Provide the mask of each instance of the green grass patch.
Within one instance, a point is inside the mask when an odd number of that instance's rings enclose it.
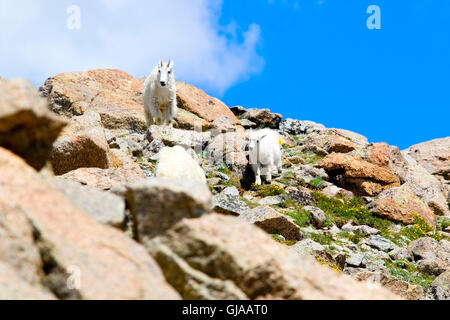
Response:
[[[295,181],[295,184],[297,184],[297,181],[295,172],[291,171],[287,171],[289,172],[285,172],[280,180],[280,182],[284,184],[285,185],[291,185],[291,182],[294,181]]]
[[[339,228],[351,220],[356,224],[361,225],[366,225],[378,229],[383,237],[390,237],[389,227],[393,224],[390,221],[376,216],[372,215],[369,210],[365,208],[364,201],[360,198],[355,197],[348,200],[341,198],[330,198],[317,191],[313,193],[316,200],[316,206],[323,210],[326,214],[330,222],[336,224]]]
[[[248,205],[251,209],[255,208],[259,206],[259,204],[248,199],[244,197],[240,197],[240,200]]]
[[[430,237],[438,241],[444,239],[444,236],[434,230],[435,229],[418,214],[419,213],[414,213],[415,217],[415,222],[413,225],[405,227],[399,232],[408,238],[412,241],[424,237]]]
[[[123,132],[115,137],[119,138],[124,138],[130,134],[129,132]]]
[[[320,244],[324,245],[328,245],[334,242],[334,239],[332,235],[328,234],[312,233],[310,233],[304,236],[311,239]]]
[[[413,263],[403,260],[399,260],[392,262],[385,260],[385,265],[393,276],[401,280],[403,280],[412,284],[421,286],[425,292],[429,285],[434,279],[434,277],[425,274],[421,272],[415,267]]]
[[[318,155],[313,152],[295,152],[294,154],[303,158],[304,159],[306,164],[313,164],[323,159],[324,157]]]
[[[347,231],[343,231],[338,234],[338,235],[343,238],[345,238],[349,240],[355,244],[357,244],[364,238],[365,238],[364,234],[360,233],[362,232],[355,231],[351,232]]]
[[[221,172],[225,174],[227,174],[231,172],[231,168],[225,164],[221,164],[223,165],[220,165],[215,168],[217,172],[218,171]]]
[[[437,230],[443,231],[446,228],[450,226],[450,217],[439,217],[438,215],[437,220]]]
[[[296,177],[296,176],[295,172],[291,171],[287,171],[289,172],[285,172],[283,175],[283,178],[291,179],[295,179]]]
[[[293,200],[286,194],[282,194],[283,200],[283,201],[276,205],[275,206],[275,207],[284,208],[296,208],[298,207],[297,203]]]
[[[301,227],[305,227],[311,225],[312,215],[308,212],[299,208],[298,208],[294,210],[286,213],[284,213],[292,218],[293,218],[294,223]]]
[[[292,134],[290,134],[291,139],[295,141],[297,144],[299,141],[299,136]]]
[[[277,185],[259,185],[253,184],[252,186],[252,190],[256,192],[258,196],[265,197],[278,195],[283,194],[285,193],[283,188]]]
[[[228,186],[226,187],[234,186],[238,188],[238,189],[241,188],[241,184],[240,180],[236,174],[230,169],[230,167],[224,164],[216,167],[216,171],[220,172],[228,176],[230,180],[228,181],[221,181],[221,185]]]
[[[326,185],[322,178],[321,177],[317,177],[313,179],[308,183],[310,187],[316,190],[320,190],[326,187]]]
[[[285,148],[285,152],[289,155],[287,156],[299,156],[304,159],[306,164],[313,164],[323,159],[325,157],[317,155],[313,152],[306,152],[298,151],[298,147],[295,147],[291,148]]]
[[[292,240],[288,240],[282,239],[284,238],[277,234],[271,234],[272,238],[276,241],[283,244],[290,246],[294,245],[297,241]]]

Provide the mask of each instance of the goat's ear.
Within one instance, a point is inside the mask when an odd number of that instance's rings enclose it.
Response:
[[[174,65],[174,64],[173,60],[170,60],[167,65],[168,67],[168,68],[172,69]]]

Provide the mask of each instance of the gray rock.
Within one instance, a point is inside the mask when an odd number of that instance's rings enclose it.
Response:
[[[245,152],[246,142],[245,133],[238,131],[236,132],[229,132],[216,135],[208,144],[205,150],[205,158],[211,165],[222,165],[226,164],[230,166],[233,171],[241,178],[247,166],[248,162]]]
[[[436,253],[438,249],[439,245],[439,243],[433,239],[428,237],[424,237],[413,241],[409,244],[408,248],[412,253],[414,256],[415,260],[429,259],[433,259],[436,258]]]
[[[260,206],[242,214],[238,217],[254,224],[264,230],[270,234],[277,234],[282,236],[288,240],[301,240],[303,237],[299,227],[293,222],[293,219],[285,215],[279,213],[275,210],[270,207],[266,206]]]
[[[310,121],[304,120],[295,120],[290,118],[286,118],[288,119],[282,121],[279,126],[281,131],[286,133],[295,135],[306,134],[314,132],[319,132],[325,129],[325,128],[326,127],[321,124]]]
[[[230,108],[230,109],[236,117],[239,117],[245,113],[246,113],[247,110],[244,107],[240,106],[234,106]]]
[[[161,141],[157,139],[155,139],[150,142],[147,141],[149,140],[145,140],[143,149],[144,155],[145,156],[150,158],[159,153],[165,146],[165,144]]]
[[[236,187],[228,187],[223,190],[220,194],[214,195],[212,200],[213,210],[220,213],[234,215],[240,215],[245,213],[249,211],[250,209],[246,203],[240,201],[239,197],[239,193]]]
[[[346,263],[348,266],[357,267],[361,266],[363,261],[364,255],[360,253],[350,253],[346,259]]]
[[[275,196],[269,196],[262,199],[258,202],[261,205],[276,205],[284,201],[284,197],[281,195],[277,195]]]
[[[365,236],[375,235],[379,233],[379,230],[366,225],[361,225],[353,226],[351,222],[349,222],[343,226],[342,225],[342,229],[343,231],[358,232],[364,235]]]
[[[121,139],[126,143],[126,148],[128,149],[129,153],[136,157],[138,156],[142,156],[143,154],[143,146],[142,142],[144,141],[144,134],[133,133],[129,135],[128,135]]]
[[[450,269],[450,242],[446,240],[442,240],[438,242],[433,239],[428,237],[424,237],[411,242],[408,247],[411,252],[412,253],[418,269],[423,272],[432,275],[438,275],[449,269]]]
[[[246,129],[252,129],[257,127],[257,124],[256,123],[251,121],[247,119],[241,119],[240,122],[242,126]]]
[[[366,271],[366,269],[361,267],[350,267],[348,266],[343,269],[343,273],[352,276],[354,276],[359,273],[362,272]]]
[[[393,224],[389,227],[389,231],[393,233],[400,233],[403,227],[402,225],[398,224]]]
[[[315,251],[320,251],[325,250],[324,246],[310,239],[304,239],[300,241],[299,241],[294,245],[289,247],[291,251],[292,250],[300,254],[313,255]]]
[[[300,165],[299,167],[294,170],[294,173],[295,171],[297,177],[302,179],[307,182],[309,182],[314,179],[319,177],[320,178],[324,180],[328,180],[329,178],[328,174],[326,172],[323,168],[316,168],[310,165]]]
[[[366,239],[365,238],[364,243],[373,248],[383,251],[388,251],[393,248],[394,248],[394,244],[389,240],[381,236],[377,235],[373,235]]]
[[[304,210],[310,213],[311,213],[314,225],[319,228],[323,227],[327,219],[325,212],[318,208],[313,206],[304,206],[303,209]]]
[[[196,150],[202,150],[206,145],[211,138],[211,132],[208,131],[204,132],[199,132],[192,130],[187,130],[172,128],[165,126],[161,126],[153,125],[149,127],[146,135],[146,139],[150,142],[154,141],[155,139],[161,141],[167,146],[173,147],[177,145],[182,146],[186,148],[192,148]]]
[[[354,252],[346,246],[343,246],[333,243],[329,245],[329,248],[340,253],[350,254]]]
[[[219,184],[221,180],[221,179],[216,177],[214,178],[208,178],[207,180],[207,184],[211,186],[214,186]]]
[[[334,185],[330,185],[320,191],[323,193],[323,194],[331,198],[333,198],[337,196],[341,196],[347,199],[353,198],[354,196],[353,192],[346,190],[342,188],[338,187]]]
[[[368,258],[367,254],[366,256],[365,254],[362,264],[366,266],[366,270],[369,271],[377,271],[385,269],[385,261],[380,259],[381,258]]]
[[[269,109],[261,109],[251,108],[246,110],[246,112],[240,116],[240,119],[246,119],[256,123],[257,126],[262,127],[268,127],[274,129],[278,129],[282,118],[282,115],[275,113],[271,113]]]
[[[200,272],[191,266],[184,260],[176,254],[165,244],[158,237],[152,240],[148,246],[149,251],[160,265],[167,281],[181,294],[184,299],[195,300],[245,300],[249,298],[231,281],[227,280],[223,280],[216,277],[211,277],[205,273]]]
[[[109,191],[114,194],[124,199],[126,198],[126,193],[127,189],[126,184],[122,183],[121,183],[114,185]]]
[[[212,128],[214,128],[218,132],[222,133],[236,131],[236,129],[233,122],[229,117],[225,116],[221,116],[217,118],[211,123]]]
[[[413,256],[411,251],[406,248],[401,247],[397,247],[391,251],[390,250],[389,255],[392,260],[406,260],[411,261],[413,260]]]
[[[112,149],[119,149],[124,150],[128,147],[127,143],[124,139],[112,136],[111,138],[110,134],[112,133],[106,134],[109,132],[105,130],[105,133],[109,147]]]
[[[179,258],[185,261],[188,266],[198,272],[220,281],[230,281],[250,299],[351,299],[395,299],[396,296],[380,288],[373,288],[369,289],[363,284],[319,264],[310,257],[297,254],[286,247],[273,241],[266,233],[253,225],[246,223],[234,217],[215,214],[210,214],[197,219],[184,219],[162,236],[154,239],[154,243],[159,240],[152,252],[164,273],[171,275],[165,279],[185,296],[186,282],[182,270],[172,268],[175,258]],[[165,254],[161,249],[161,245],[170,250],[171,254]],[[218,290],[220,294],[225,290]]]
[[[91,217],[99,222],[120,228],[124,228],[126,216],[125,213],[125,204],[124,199],[110,192],[102,191],[92,187],[82,185],[77,182],[60,178],[54,178],[52,182],[53,186],[62,192],[71,203],[86,213]]]
[[[329,233],[333,235],[336,235],[342,231],[335,225],[331,225],[333,226],[329,229]]]
[[[214,193],[215,196],[217,193],[221,193],[223,190],[227,188],[226,186],[221,184],[216,184],[218,185],[214,185],[213,188],[215,192]]]
[[[230,178],[225,174],[221,172],[217,171],[215,171],[214,174],[215,176],[220,178],[222,180],[226,182],[230,181]]]
[[[378,283],[387,288],[394,293],[406,299],[413,300],[417,300],[423,297],[423,290],[421,286],[417,285],[413,285],[405,281],[399,279],[389,274],[389,271],[382,269],[375,271],[363,271],[355,274],[352,276],[361,281],[369,281],[373,282]]]
[[[183,218],[196,218],[210,211],[212,194],[206,184],[197,181],[186,179],[177,179],[153,178],[146,180],[140,181],[128,186],[127,187],[127,201],[129,205],[131,213],[136,222],[136,234],[138,239],[145,240],[149,239],[164,232]]]
[[[231,196],[235,197],[239,197],[239,192],[237,188],[233,186],[232,187],[228,187],[223,191],[223,195]]]
[[[298,204],[303,205],[312,205],[315,203],[315,199],[312,191],[306,188],[302,187],[288,187],[284,190],[290,198]]]
[[[433,210],[436,216],[450,216],[450,212],[446,198],[444,194],[444,189],[442,184],[436,177],[432,175],[424,168],[415,160],[404,151],[402,153],[405,159],[408,161],[409,169],[406,176],[406,182],[404,185],[410,189]]]
[[[427,295],[431,297],[432,299],[441,300],[450,300],[450,270],[447,270],[441,274],[431,283],[427,289]]]

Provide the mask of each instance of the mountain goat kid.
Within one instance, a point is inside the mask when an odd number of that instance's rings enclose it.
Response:
[[[270,183],[272,179],[272,173],[280,173],[282,167],[280,141],[281,141],[277,132],[270,129],[263,129],[255,131],[250,130],[248,137],[249,137],[249,142],[248,146],[249,154],[249,161],[255,174],[256,185],[261,185],[261,174],[266,177],[266,181]]]
[[[144,109],[146,121],[148,126],[152,124],[161,125],[161,124],[173,126],[173,120],[177,114],[176,85],[173,70],[174,61],[164,62],[161,60],[144,82],[143,93]]]

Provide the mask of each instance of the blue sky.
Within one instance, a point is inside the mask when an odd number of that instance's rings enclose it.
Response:
[[[275,0],[271,3],[259,1],[225,1],[223,9],[222,22],[235,18],[243,26],[255,21],[261,28],[262,43],[259,52],[265,59],[265,67],[261,73],[229,89],[224,96],[224,101],[230,105],[239,104],[248,107],[267,107],[288,117],[311,120],[322,123],[329,127],[345,128],[366,135],[372,143],[382,141],[398,146],[402,149],[419,142],[450,135],[450,0],[423,0],[367,1],[357,0],[335,1],[331,0],[291,1]],[[369,30],[366,25],[367,14],[365,9],[372,4],[377,4],[381,10],[381,30]]]
[[[0,0],[0,74],[8,78],[25,77],[39,87],[46,78],[61,72],[85,70],[96,68],[116,68],[124,70],[137,77],[148,74],[161,56],[174,59],[177,78],[191,83],[220,98],[230,106],[269,108],[288,117],[319,122],[329,127],[345,128],[366,135],[371,142],[385,141],[402,149],[419,142],[450,135],[450,97],[448,93],[450,68],[450,1],[446,0],[249,0],[242,1],[222,0],[95,0]],[[381,30],[368,30],[366,8],[373,3],[381,8]],[[78,5],[81,11],[81,29],[69,30],[66,25],[69,5]]]

